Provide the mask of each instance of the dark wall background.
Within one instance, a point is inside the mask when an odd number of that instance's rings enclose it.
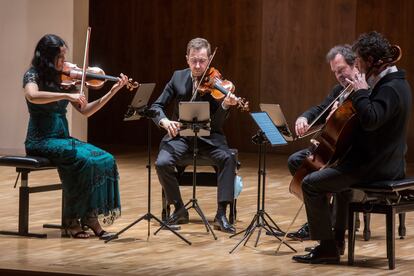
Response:
[[[213,47],[219,47],[212,65],[220,70],[224,77],[236,84],[236,94],[250,101],[251,110],[258,110],[259,103],[280,103],[291,126],[298,115],[311,106],[317,104],[325,97],[335,80],[325,59],[326,52],[335,44],[352,43],[360,33],[372,30],[382,32],[393,43],[400,45],[403,51],[403,57],[398,66],[407,70],[409,82],[413,81],[414,63],[413,54],[414,40],[411,35],[414,30],[414,18],[410,15],[414,9],[414,2],[409,0],[228,0],[192,1],[183,0],[165,1],[125,0],[121,1],[99,0],[90,0],[90,24],[92,31],[90,50],[90,64],[104,68],[107,74],[116,75],[122,72],[140,82],[156,82],[157,86],[150,102],[154,101],[162,91],[175,69],[186,68],[185,55],[187,41],[195,37],[203,37],[209,40]],[[146,121],[122,122],[123,115],[134,94],[124,90],[119,93],[105,108],[90,118],[88,135],[90,142],[100,144],[133,145],[146,145]],[[233,110],[225,128],[230,145],[244,151],[256,151],[249,138],[257,131],[248,114]],[[307,145],[308,141],[303,140],[272,151],[290,152]],[[414,131],[409,132],[409,159],[414,160]],[[156,144],[164,133],[153,125],[153,140]],[[92,99],[99,97],[105,90],[89,92]],[[410,125],[413,130],[414,123],[412,119]]]

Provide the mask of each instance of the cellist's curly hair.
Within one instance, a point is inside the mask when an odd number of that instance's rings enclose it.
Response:
[[[387,39],[383,35],[376,31],[372,31],[372,32],[361,34],[357,40],[352,47],[353,51],[357,53],[364,61],[368,61],[369,57],[371,56],[373,60],[372,60],[375,64],[380,60],[391,55],[391,45]]]

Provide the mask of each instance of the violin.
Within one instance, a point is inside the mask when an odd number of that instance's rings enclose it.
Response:
[[[63,68],[61,78],[61,87],[66,90],[70,89],[75,86],[81,84],[82,76],[82,68],[80,68],[75,64],[69,62],[65,62]],[[110,81],[117,82],[119,78],[112,76],[106,75],[102,69],[98,67],[87,67],[85,75],[86,76],[85,83],[86,87],[93,89],[101,89],[106,81]],[[128,90],[132,91],[139,86],[138,82],[134,81],[130,78],[126,86]]]
[[[354,136],[354,131],[359,122],[352,101],[349,97],[354,91],[349,84],[341,93],[346,93],[347,97],[343,103],[338,107],[326,122],[321,131],[316,138],[311,139],[311,148],[310,146],[311,155],[304,159],[301,165],[296,172],[292,179],[289,187],[289,191],[303,202],[302,181],[305,176],[312,172],[331,166],[339,161],[348,151],[352,144]],[[376,75],[386,67],[395,63],[401,59],[401,48],[397,45],[392,45],[390,51],[390,55],[382,58],[366,73],[367,81],[373,73]]]
[[[198,91],[202,96],[206,94],[210,94],[214,99],[219,100],[223,99],[229,93],[233,93],[235,89],[234,85],[231,81],[223,79],[222,75],[218,70],[213,67],[210,67],[207,72],[202,79],[198,87]],[[236,99],[239,108],[243,111],[249,111],[249,105],[248,107],[249,102],[242,98],[238,97]]]

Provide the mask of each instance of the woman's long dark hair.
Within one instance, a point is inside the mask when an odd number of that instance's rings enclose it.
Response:
[[[37,70],[41,84],[43,85],[52,83],[56,85],[60,83],[60,76],[59,72],[55,68],[55,62],[57,57],[61,51],[61,47],[67,47],[65,41],[58,36],[53,34],[45,34],[39,41],[35,49],[33,58],[31,63],[33,67]]]

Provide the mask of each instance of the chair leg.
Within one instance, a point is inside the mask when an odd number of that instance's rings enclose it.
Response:
[[[406,213],[399,213],[399,224],[398,233],[400,237],[400,239],[404,239],[406,235],[406,230],[405,223]]]
[[[354,212],[354,210],[351,204],[349,208],[348,227],[348,265],[353,265],[354,263],[354,259],[355,239],[355,233],[356,229],[355,226],[356,216],[357,212]]]
[[[237,218],[237,199],[234,199],[234,205],[233,212],[234,218],[234,222],[236,222]]]
[[[43,228],[58,229],[62,230],[61,231],[61,237],[68,237],[70,236],[66,228],[68,228],[67,227],[64,215],[64,204],[65,206],[64,199],[64,192],[62,187],[62,191],[61,209],[61,220],[60,224],[43,224]]]
[[[229,206],[229,223],[234,224],[234,201],[230,203]]]
[[[363,235],[365,241],[369,241],[371,236],[370,225],[370,220],[371,214],[369,213],[363,213],[364,222],[364,226]]]
[[[387,252],[387,256],[389,265],[389,269],[392,270],[395,268],[395,210],[392,206],[388,206],[386,214],[386,236]]]
[[[229,221],[232,225],[233,224],[236,222],[237,210],[236,205],[237,207],[237,199],[234,199],[232,203],[231,202],[229,206],[230,210],[229,217]]]
[[[0,231],[0,234],[5,235],[14,235],[30,237],[42,238],[46,238],[47,236],[46,234],[34,233],[29,232],[29,201],[30,189],[28,186],[28,172],[21,172],[21,185],[19,189],[19,204],[18,227],[18,232],[12,231]]]
[[[359,212],[356,212],[356,216],[355,227],[356,231],[359,231],[360,225],[360,223]]]
[[[28,233],[29,215],[29,188],[27,187],[20,187],[19,196],[19,219],[18,232],[21,234],[26,234]]]
[[[170,215],[170,207],[167,203],[166,197],[163,188],[162,190],[162,210],[161,217],[162,221],[167,221]]]

